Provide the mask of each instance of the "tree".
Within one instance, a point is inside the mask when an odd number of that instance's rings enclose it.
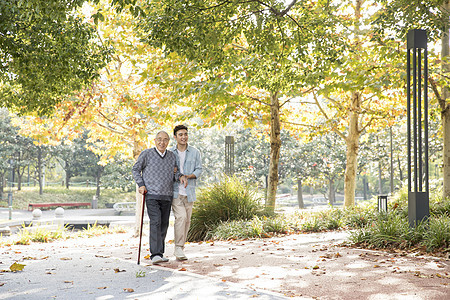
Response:
[[[2,199],[5,186],[4,185],[9,172],[11,172],[11,168],[12,168],[10,160],[15,152],[14,140],[18,130],[16,127],[12,126],[11,121],[8,110],[4,108],[0,108],[0,199]]]
[[[239,118],[247,124],[254,124],[255,120],[261,121],[270,129],[270,149],[269,186],[266,206],[269,211],[274,211],[276,191],[278,182],[278,170],[281,142],[280,134],[283,122],[288,119],[288,114],[281,111],[292,98],[303,93],[307,82],[316,82],[320,73],[339,53],[340,38],[335,29],[333,20],[329,18],[328,11],[334,8],[326,1],[299,3],[295,0],[285,6],[284,1],[273,1],[269,3],[258,1],[225,1],[218,3],[214,1],[183,1],[168,0],[157,2],[152,2],[143,8],[147,15],[139,18],[141,31],[149,44],[164,48],[169,54],[177,53],[181,58],[174,63],[182,72],[170,77],[161,72],[158,74],[159,84],[173,86],[173,96],[170,101],[192,109],[192,114],[185,114],[188,119],[194,112],[201,115],[208,124],[220,123],[225,124],[232,118]]]
[[[97,70],[104,66],[107,58],[108,48],[100,45],[94,41],[94,31],[91,25],[85,22],[74,14],[74,10],[82,5],[84,0],[12,0],[0,2],[0,70],[0,106],[5,106],[20,113],[50,114],[55,105],[86,86],[94,79],[98,77]]]
[[[320,85],[316,86],[312,94],[313,99],[304,100],[309,112],[304,110],[305,118],[311,120],[318,120],[312,116],[319,114],[324,118],[321,122],[309,123],[315,127],[316,132],[327,132],[331,130],[344,140],[346,145],[346,166],[344,182],[344,203],[346,207],[355,205],[356,178],[359,143],[361,135],[365,132],[373,130],[386,124],[385,120],[392,120],[404,111],[402,88],[404,84],[398,75],[403,72],[401,61],[402,55],[400,42],[396,40],[383,39],[375,33],[369,25],[372,17],[374,1],[354,0],[356,1],[343,1],[341,8],[335,11],[331,18],[341,25],[341,33],[346,45],[345,50],[330,70],[325,73]],[[311,110],[311,103],[317,108]]]
[[[55,147],[55,154],[58,159],[58,161],[65,172],[65,185],[68,190],[70,186],[70,181],[72,177],[79,175],[83,172],[90,167],[91,160],[90,157],[94,155],[91,151],[87,149],[88,146],[86,141],[87,139],[87,131],[80,138],[76,138],[72,141],[68,140],[64,141],[59,145]]]

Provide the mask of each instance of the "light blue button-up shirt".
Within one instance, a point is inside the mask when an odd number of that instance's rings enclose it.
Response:
[[[202,172],[202,165],[200,152],[195,148],[188,145],[186,150],[186,154],[183,167],[183,174],[189,175],[193,174],[197,177],[194,179],[188,179],[188,184],[186,190],[187,198],[188,202],[194,202],[196,199],[196,195],[195,191],[197,178],[198,179]],[[178,198],[179,182],[174,183],[174,199]],[[178,151],[175,145],[171,150],[176,155],[178,162],[179,166],[179,156]]]

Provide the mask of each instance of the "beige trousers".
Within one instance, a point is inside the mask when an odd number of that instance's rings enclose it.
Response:
[[[193,204],[193,202],[187,202],[187,196],[179,195],[178,198],[173,199],[172,206],[172,210],[175,218],[174,231],[174,238],[176,247],[184,247],[187,237],[188,231],[190,226]]]

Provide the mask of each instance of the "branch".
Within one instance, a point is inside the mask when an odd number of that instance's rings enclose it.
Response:
[[[330,119],[326,113],[321,106],[318,100],[316,93],[313,90],[313,94],[315,102],[315,103],[318,107],[320,111],[326,119],[328,122]]]
[[[95,121],[93,121],[93,122],[101,127],[106,129],[112,132],[123,135],[123,132],[122,132],[111,127],[103,124],[99,122]]]
[[[271,104],[269,103],[265,103],[267,102],[262,101],[259,99],[255,97],[253,97],[249,95],[244,95],[247,97],[253,100],[258,102],[263,105],[271,106]]]
[[[341,104],[332,98],[327,96],[325,96],[326,99],[330,101],[340,109],[345,110],[346,108]]]
[[[296,4],[297,0],[293,0],[288,6],[287,8],[282,11],[279,11],[277,10],[273,7],[268,4],[261,1],[256,1],[260,4],[269,8],[269,9],[274,15],[282,17],[288,13],[292,7]]]
[[[450,108],[446,106],[446,102],[445,99],[442,98],[438,90],[437,85],[433,78],[430,76],[428,76],[428,80],[437,99],[441,110],[441,113],[444,113]]]
[[[293,99],[295,98],[289,98],[280,105],[280,108],[284,106],[285,104],[289,102]],[[314,88],[311,88],[307,90],[302,92],[302,93],[299,94],[302,95],[303,95],[311,92]],[[315,103],[307,102],[300,102],[302,101],[298,102],[299,103],[304,103],[313,104]]]
[[[371,118],[367,123],[367,124],[362,127],[360,131],[359,129],[359,133],[361,133],[365,131],[367,127],[369,127],[372,123],[374,120],[381,119],[385,119],[381,117],[375,117],[375,116]]]
[[[292,122],[286,121],[280,121],[281,123],[293,125],[298,126],[308,127],[313,128],[317,128],[317,126],[309,124],[305,124]]]

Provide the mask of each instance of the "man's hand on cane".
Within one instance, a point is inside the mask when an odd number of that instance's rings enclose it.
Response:
[[[145,186],[141,186],[138,188],[138,192],[143,195],[147,192],[147,190]]]

